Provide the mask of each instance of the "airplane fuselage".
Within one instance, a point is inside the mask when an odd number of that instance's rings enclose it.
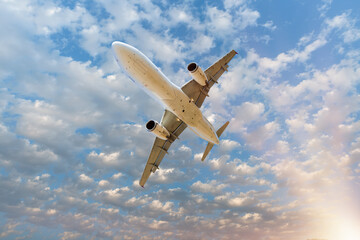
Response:
[[[114,42],[112,45],[118,64],[122,67],[131,78],[145,88],[146,92],[148,92],[150,96],[155,96],[166,108],[177,116],[181,120],[186,123],[189,128],[200,137],[215,144],[219,144],[219,140],[214,128],[210,122],[204,117],[201,111],[189,97],[178,87],[168,80],[166,76],[143,54],[135,48],[127,44],[120,42]]]

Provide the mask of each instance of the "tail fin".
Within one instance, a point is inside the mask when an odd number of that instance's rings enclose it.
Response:
[[[202,157],[201,161],[204,161],[207,156],[211,150],[214,145],[213,143],[209,142],[206,148]],[[229,121],[227,121],[222,127],[218,129],[216,133],[219,138],[224,131],[228,125],[229,123]]]

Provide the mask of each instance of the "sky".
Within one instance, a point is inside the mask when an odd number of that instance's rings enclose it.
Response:
[[[360,96],[360,2],[355,0],[238,0],[213,1],[191,0],[178,1],[150,0],[100,0],[80,1],[0,0],[0,239],[205,239],[304,240],[314,239],[339,240],[360,240]],[[239,52],[229,65],[229,70],[211,90],[201,110],[217,129],[230,119],[230,125],[205,161],[200,160],[207,143],[187,129],[171,147],[156,173],[151,175],[144,189],[138,184],[155,136],[145,130],[145,123],[151,119],[160,121],[164,109],[133,83],[116,64],[111,48],[112,41],[123,41],[139,49],[155,63],[171,81],[180,86],[192,79],[186,69],[188,63],[196,61],[204,70],[232,49]]]

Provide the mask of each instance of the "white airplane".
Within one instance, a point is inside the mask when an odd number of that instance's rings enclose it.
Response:
[[[230,122],[226,122],[217,132],[212,125],[203,115],[200,108],[206,97],[210,89],[220,76],[226,71],[228,67],[227,63],[237,54],[234,50],[231,51],[204,72],[196,63],[190,63],[187,68],[193,79],[180,88],[172,83],[146,56],[137,49],[125,43],[116,41],[112,45],[116,60],[134,82],[140,84],[146,91],[151,96],[160,101],[165,106],[165,112],[160,123],[153,120],[148,121],[146,125],[147,130],[156,135],[156,139],[139,183],[143,188],[151,173],[155,173],[168,150],[170,146],[187,127],[200,137],[209,142],[203,155],[202,162],[206,157],[215,143],[219,145],[219,137]]]

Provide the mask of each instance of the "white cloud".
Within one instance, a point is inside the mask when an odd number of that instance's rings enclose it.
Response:
[[[4,238],[12,234],[21,234],[21,231],[15,230],[16,228],[19,224],[20,223],[9,223],[5,224],[2,228],[2,230],[0,236],[2,238]]]
[[[322,17],[324,17],[326,13],[330,8],[333,0],[322,0],[322,5],[318,7],[318,11],[320,12]]]
[[[150,185],[152,183],[161,184],[170,183],[176,181],[178,181],[184,179],[185,175],[185,173],[178,169],[172,168],[164,169],[166,168],[160,168],[160,169],[156,171],[156,173],[151,176],[153,178],[149,179],[149,181]]]
[[[227,155],[223,155],[222,157],[209,160],[208,163],[212,170],[218,171],[223,176],[227,176],[230,182],[237,182],[237,184],[255,184],[253,185],[261,184],[259,185],[267,184],[267,182],[259,181],[255,181],[251,177],[255,175],[257,172],[267,166],[261,164],[253,166],[239,159],[235,159],[229,162],[230,157]]]
[[[243,105],[237,107],[233,109],[233,118],[231,121],[230,127],[230,131],[237,132],[243,132],[245,129],[246,125],[247,125],[254,121],[258,121],[262,120],[262,117],[261,117],[265,110],[265,107],[263,103],[257,103],[245,102],[241,104]]]
[[[244,133],[244,135],[243,135],[246,140],[246,144],[251,148],[255,149],[256,150],[261,150],[265,147],[265,143],[273,138],[277,132],[279,132],[280,128],[279,124],[273,121],[274,122],[269,122],[262,126],[251,132]]]
[[[105,180],[100,180],[98,184],[100,187],[105,188],[109,186],[110,185],[109,181]]]
[[[236,29],[242,30],[248,27],[257,25],[257,20],[260,16],[260,12],[253,10],[246,6],[241,4],[239,1],[236,3],[232,1],[228,1],[224,3],[226,8],[225,11],[219,9],[215,7],[209,7],[207,10],[207,15],[209,19],[208,28],[212,31],[214,35],[223,36],[232,35]]]
[[[226,187],[226,186],[227,185],[218,183],[216,180],[213,180],[207,183],[203,183],[200,181],[198,181],[192,184],[191,189],[196,192],[206,193],[219,194],[222,190],[222,189]]]
[[[224,152],[229,152],[234,150],[235,149],[241,150],[239,149],[241,145],[241,144],[235,141],[228,139],[223,139],[222,141],[221,139],[220,146],[220,150]]]
[[[120,172],[119,173],[115,173],[112,177],[114,179],[118,179],[124,175]]]
[[[281,53],[273,60],[269,58],[261,58],[259,62],[259,64],[261,71],[270,71],[270,73],[277,73],[285,69],[289,63],[293,63],[298,61],[300,62],[304,62],[308,60],[313,52],[326,44],[327,42],[326,40],[322,38],[318,38],[304,47],[305,48],[301,51],[294,49],[291,50],[285,53]]]
[[[204,53],[209,51],[214,45],[213,38],[205,35],[198,35],[193,42],[191,48],[192,46],[193,51],[199,53]]]
[[[232,16],[228,12],[220,10],[215,7],[210,7],[207,14],[209,18],[209,26],[212,30],[213,31],[219,33],[223,33],[231,32],[232,30]]]
[[[39,172],[43,171],[47,165],[58,161],[59,157],[50,149],[37,144],[31,143],[30,140],[17,138],[17,137],[14,133],[10,132],[8,128],[1,124],[0,125],[0,142],[3,147],[2,151],[0,153],[0,161],[4,167],[9,167],[16,166],[19,170],[30,173]]]
[[[152,224],[151,222],[149,226],[151,229],[158,230],[167,230],[169,227],[169,223],[166,221],[161,221],[153,220]]]
[[[76,232],[65,232],[61,234],[58,235],[61,236],[61,240],[77,239],[78,238],[82,235],[81,234]]]
[[[244,4],[244,1],[242,0],[225,0],[224,3],[225,8],[229,9],[232,8],[240,6]]]
[[[163,204],[159,201],[157,200],[153,200],[148,206],[149,210],[161,213],[161,212],[165,213],[171,211],[172,206],[173,208],[173,203],[169,202],[167,202]]]
[[[125,164],[120,161],[120,152],[116,152],[108,154],[103,153],[99,153],[99,154],[93,151],[93,152],[90,153],[87,158],[88,161],[100,166],[112,167],[119,166],[123,164]]]
[[[243,207],[253,205],[257,203],[257,200],[253,198],[248,196],[245,194],[241,194],[237,196],[232,194],[227,194],[223,195],[215,197],[215,202],[220,203],[218,204],[223,204],[227,206],[236,208],[239,207]]]
[[[289,143],[285,141],[281,140],[277,141],[273,149],[273,152],[271,153],[280,155],[287,154],[290,150]]]
[[[185,5],[182,5],[178,6],[172,6],[168,12],[169,18],[170,18],[167,23],[170,26],[174,26],[178,24],[186,24],[186,26],[193,29],[198,31],[202,31],[204,27],[203,27],[201,23],[196,17],[191,14],[191,10]]]
[[[124,200],[129,192],[130,192],[130,189],[127,187],[123,187],[121,188],[111,189],[100,192],[100,198],[106,203],[112,204],[116,206],[123,206],[124,202]]]
[[[115,1],[109,1],[103,0],[105,1],[100,1],[102,5],[106,10],[108,12],[109,12],[114,19],[113,20],[108,22],[106,26],[108,32],[113,32],[128,28],[133,24],[140,19],[139,13],[137,8],[134,3],[133,5],[128,1],[123,1],[119,3]],[[126,9],[126,11],[123,10]]]
[[[108,51],[108,47],[101,46],[103,45],[101,44],[107,42],[111,41],[110,39],[106,38],[105,37],[103,33],[101,32],[100,27],[96,25],[93,25],[88,28],[84,28],[81,32],[81,34],[83,38],[81,42],[81,46],[88,52],[93,56],[95,56],[101,53]]]
[[[277,27],[274,25],[273,21],[268,21],[264,24],[263,25],[264,27],[272,31],[276,30]]]
[[[244,29],[249,26],[253,26],[257,24],[257,20],[260,16],[260,13],[257,11],[252,10],[248,8],[241,8],[240,11],[239,15],[241,24],[239,25],[240,29]]]
[[[138,197],[140,198],[133,197],[127,200],[124,204],[126,207],[135,207],[142,206],[148,203],[151,199],[152,198],[149,198],[145,196],[146,197]],[[137,184],[138,186],[138,183]]]
[[[360,39],[360,29],[356,27],[355,23],[357,23],[355,21],[350,18],[350,12],[346,12],[344,13],[336,16],[331,19],[327,19],[326,22],[329,27],[328,31],[330,31],[334,29],[341,30],[342,30],[343,41],[346,43],[350,43],[356,41]]]

